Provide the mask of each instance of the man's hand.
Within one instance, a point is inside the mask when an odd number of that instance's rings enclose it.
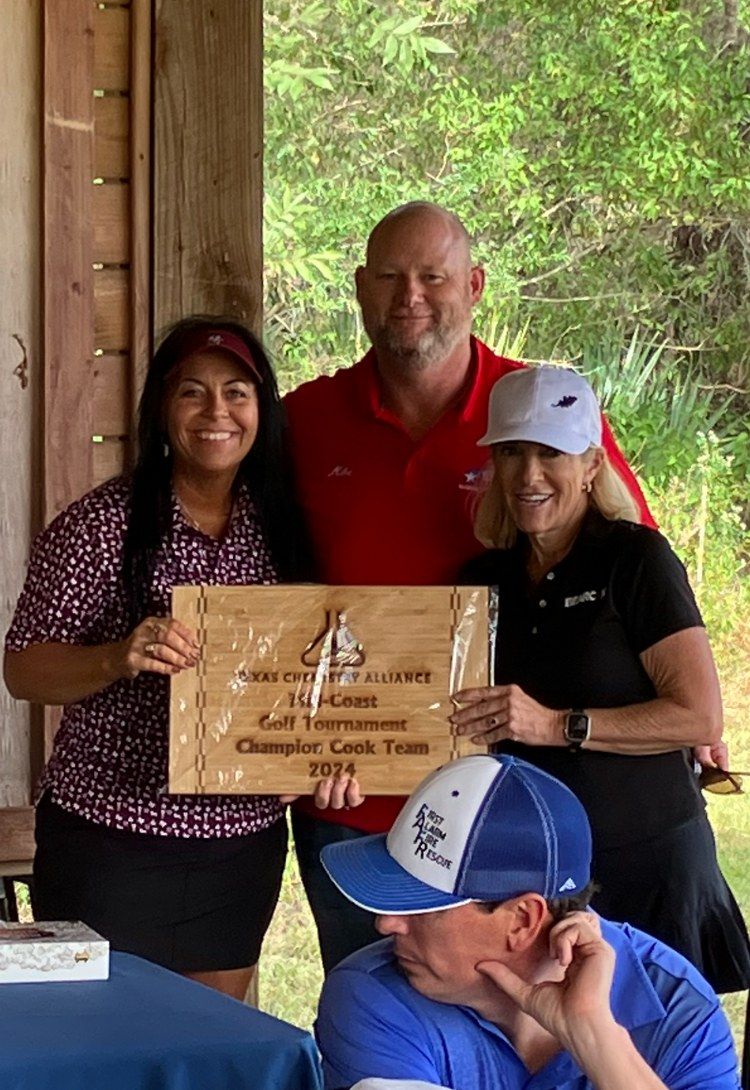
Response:
[[[574,1059],[596,1090],[667,1090],[666,1086],[638,1052],[626,1030],[615,1021],[610,1008],[610,995],[616,959],[614,949],[602,938],[598,917],[592,913],[576,912],[570,914],[552,928],[550,935],[550,954],[565,971],[564,979],[530,984],[498,961],[479,962],[476,967],[553,1037]]]
[[[562,981],[546,981],[539,983],[528,983],[506,966],[494,960],[477,963],[476,969],[489,978],[521,1008],[559,1041],[564,1048],[576,1055],[577,1040],[582,1032],[588,1037],[590,1028],[616,1027],[611,1011],[609,999],[615,964],[615,952],[602,937],[597,916],[591,913],[577,912],[570,914],[552,928],[550,935],[550,953],[566,971]]]

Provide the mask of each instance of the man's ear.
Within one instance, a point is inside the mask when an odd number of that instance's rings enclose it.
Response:
[[[507,929],[507,944],[509,950],[517,952],[524,951],[534,944],[547,921],[548,913],[546,902],[540,894],[528,893],[505,903],[503,907],[508,912]]]
[[[485,282],[485,270],[480,266],[472,266],[470,274],[470,284],[472,305],[475,305],[481,298],[484,290]]]

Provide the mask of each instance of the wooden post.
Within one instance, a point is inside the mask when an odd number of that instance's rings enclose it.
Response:
[[[136,407],[152,346],[151,240],[151,168],[152,82],[152,0],[131,0],[130,125],[130,269],[131,279],[130,302],[130,386],[129,390],[131,433],[135,432]]]
[[[263,130],[262,47],[262,0],[226,0],[210,5],[201,0],[154,0],[154,180],[153,185],[154,325],[157,335],[175,320],[196,312],[232,315],[259,331],[262,317],[262,152]],[[250,986],[246,1001],[258,1005],[257,972]]]
[[[259,328],[262,300],[262,0],[227,0],[209,5],[200,0],[155,0],[154,201],[154,270],[155,324],[157,332],[173,321],[196,311],[233,315]]]
[[[0,556],[0,627],[6,632],[22,585],[31,538],[40,525],[38,413],[41,404],[40,259],[40,185],[41,71],[40,27],[41,7],[39,0],[9,0],[3,6],[0,22],[0,103],[0,238],[5,239],[5,259],[0,264]],[[0,807],[25,807],[30,797],[30,707],[12,700],[4,686],[0,684]],[[0,853],[18,827],[19,811],[0,811]]]
[[[43,311],[45,374],[44,393],[44,509],[45,523],[89,488],[92,480],[92,415],[90,391],[93,353],[93,234],[92,230],[94,159],[94,17],[96,9],[91,0],[44,0],[44,60],[43,121],[44,164],[43,207],[44,216]]]

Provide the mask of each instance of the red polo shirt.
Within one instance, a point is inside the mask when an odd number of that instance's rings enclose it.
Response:
[[[304,384],[285,397],[299,495],[308,520],[320,579],[331,584],[407,585],[452,584],[463,564],[483,550],[472,533],[473,511],[490,469],[489,449],[476,447],[486,428],[489,393],[496,380],[523,364],[496,355],[473,337],[469,387],[460,401],[445,412],[427,434],[415,442],[394,414],[382,406],[375,354],[372,350],[356,365]],[[308,798],[295,804],[318,817],[371,832],[388,830],[405,799],[370,796],[362,806],[353,810],[319,811]],[[603,446],[639,505],[646,523],[653,525],[645,500],[605,421]]]

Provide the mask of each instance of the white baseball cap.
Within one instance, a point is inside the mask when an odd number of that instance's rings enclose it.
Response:
[[[580,892],[590,880],[591,832],[583,806],[566,786],[537,767],[508,755],[476,755],[452,761],[428,776],[409,797],[387,837],[383,833],[328,845],[321,850],[321,861],[331,880],[350,901],[378,915],[404,915],[445,909],[475,901],[501,901],[533,891],[548,899]]]
[[[477,444],[482,446],[511,441],[526,441],[535,442],[569,454],[582,454],[592,446],[600,446],[602,442],[602,422],[601,411],[595,395],[587,380],[573,370],[549,365],[515,370],[504,376],[493,386],[489,399],[487,431]]]

